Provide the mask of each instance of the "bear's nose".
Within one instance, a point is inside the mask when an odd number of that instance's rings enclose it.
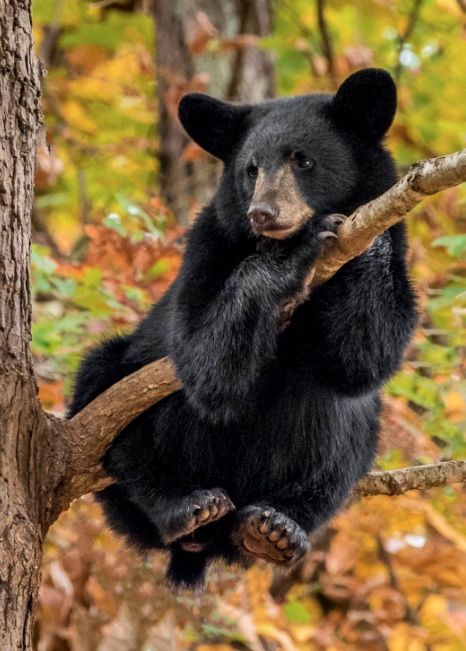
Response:
[[[247,215],[250,220],[253,227],[259,231],[267,231],[274,223],[277,216],[277,209],[265,201],[251,204],[247,214]]]

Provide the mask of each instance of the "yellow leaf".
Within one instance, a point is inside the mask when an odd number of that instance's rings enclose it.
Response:
[[[77,101],[69,100],[62,104],[62,113],[66,120],[70,128],[75,128],[83,132],[90,134],[94,134],[97,130],[97,126],[94,121],[91,120],[81,105]]]
[[[425,634],[419,629],[401,622],[392,629],[392,633],[388,642],[388,647],[389,651],[425,651]]]
[[[466,536],[461,533],[451,525],[450,525],[447,520],[430,504],[426,502],[422,504],[422,508],[425,513],[427,519],[432,526],[445,538],[453,542],[458,549],[463,552],[466,552]]]
[[[466,413],[466,402],[462,394],[458,391],[451,391],[444,397],[444,401],[446,414],[450,419],[450,420],[460,422]]]

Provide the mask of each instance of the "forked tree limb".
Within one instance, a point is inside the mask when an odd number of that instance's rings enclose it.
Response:
[[[62,435],[65,439],[75,479],[70,481],[70,498],[76,497],[86,489],[90,491],[98,480],[97,473],[86,473],[86,468],[99,468],[99,461],[105,450],[119,432],[135,418],[163,398],[181,387],[170,359],[164,358],[146,366],[120,381],[98,397],[66,424]],[[337,241],[318,262],[309,287],[311,289],[332,277],[343,265],[369,248],[377,236],[399,221],[425,197],[466,181],[466,149],[453,154],[418,162],[412,166],[407,175],[381,196],[356,210],[339,228]],[[426,466],[422,466],[384,473],[372,473],[363,479],[358,489],[359,495],[396,494],[415,488],[427,488],[455,481],[466,482],[466,462],[448,462]],[[291,315],[303,298],[290,302],[286,307],[286,315]]]

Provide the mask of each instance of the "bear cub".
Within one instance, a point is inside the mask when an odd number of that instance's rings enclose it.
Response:
[[[334,236],[343,218],[390,187],[396,180],[394,162],[382,143],[396,111],[396,88],[388,72],[367,68],[350,76],[334,94],[319,93],[268,101],[255,105],[232,105],[201,94],[186,94],[179,106],[180,121],[193,140],[225,164],[216,194],[189,231],[182,267],[176,280],[133,333],[106,340],[87,354],[79,370],[70,411],[71,416],[114,383],[148,363],[168,355],[174,362],[183,387],[146,411],[121,432],[105,454],[102,464],[115,483],[98,494],[110,526],[141,550],[162,549],[171,553],[166,576],[173,586],[201,586],[210,561],[246,562],[259,557],[284,567],[293,566],[308,549],[308,534],[328,520],[342,505],[356,481],[371,468],[377,447],[381,386],[398,368],[416,322],[414,298],[407,271],[405,225],[397,224],[375,240],[370,249],[341,268],[331,279],[311,293],[284,329],[279,318],[283,305],[300,292],[326,241]]]

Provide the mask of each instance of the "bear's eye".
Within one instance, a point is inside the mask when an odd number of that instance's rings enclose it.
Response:
[[[253,178],[257,178],[258,174],[258,167],[256,164],[252,163],[248,166],[247,171],[247,173],[249,177]]]
[[[301,152],[293,152],[290,158],[291,165],[296,168],[303,170],[311,169],[314,165],[314,161]]]

